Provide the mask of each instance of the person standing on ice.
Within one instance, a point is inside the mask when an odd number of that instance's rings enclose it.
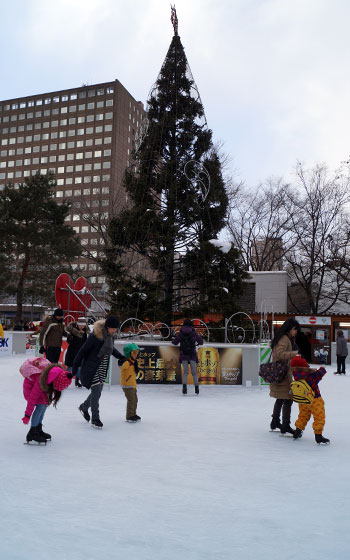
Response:
[[[73,362],[75,357],[80,349],[87,340],[87,327],[85,318],[79,318],[78,321],[73,321],[68,324],[67,329],[68,334],[67,337],[68,347],[65,356],[65,364],[68,368],[68,371],[72,371]],[[80,388],[82,386],[79,380],[79,375],[80,373],[78,368],[77,374],[75,380],[75,386]]]
[[[299,322],[292,318],[288,318],[283,324],[276,333],[271,343],[272,355],[272,361],[288,360],[288,371],[286,377],[279,383],[274,383],[270,384],[270,396],[276,399],[273,410],[272,419],[270,426],[271,430],[280,429],[282,434],[288,433],[294,435],[295,431],[290,427],[291,415],[291,409],[293,401],[290,392],[290,385],[292,381],[292,376],[290,364],[291,359],[299,353],[298,348],[294,339],[300,328]],[[281,409],[282,411],[282,424],[280,420]]]
[[[46,358],[51,362],[55,363],[59,362],[61,352],[62,340],[63,336],[67,335],[64,323],[64,313],[61,308],[57,308],[51,317],[46,318],[40,330],[39,343],[40,347],[39,354],[46,354]]]
[[[126,419],[129,422],[136,422],[141,420],[141,417],[136,414],[138,400],[136,378],[138,371],[138,366],[137,359],[139,352],[139,347],[134,343],[129,343],[123,347],[123,353],[127,360],[122,364],[121,371],[121,378],[120,383],[127,400]]]
[[[114,348],[114,341],[113,336],[119,327],[120,323],[119,318],[114,315],[109,315],[107,319],[99,320],[94,323],[93,330],[88,337],[85,343],[80,349],[73,362],[72,374],[76,375],[80,366],[80,380],[83,386],[90,390],[88,397],[78,408],[86,421],[90,423],[90,415],[88,411],[91,407],[91,425],[97,428],[102,428],[103,424],[100,419],[99,410],[99,402],[107,375],[111,355],[124,362],[125,358],[119,351]]]
[[[42,425],[44,415],[48,406],[52,403],[56,406],[61,396],[61,392],[71,384],[72,374],[67,373],[57,364],[53,364],[43,357],[28,358],[19,369],[24,378],[23,387],[23,394],[27,404],[24,416],[21,421],[27,426],[31,418],[31,427],[26,437],[27,444],[33,441],[46,444],[46,440],[51,440],[51,435],[47,433],[43,432]]]
[[[324,401],[321,395],[318,385],[326,373],[325,367],[321,367],[317,370],[310,368],[308,362],[303,358],[298,356],[291,359],[291,367],[293,376],[296,381],[305,380],[314,393],[314,397],[311,403],[299,402],[299,414],[295,423],[296,429],[293,438],[296,439],[300,438],[312,414],[314,419],[313,428],[315,436],[315,440],[317,444],[326,444],[331,443],[329,439],[324,437],[322,433],[325,423],[325,410]]]
[[[203,338],[196,332],[190,319],[185,319],[179,332],[172,340],[172,344],[177,345],[180,343],[180,353],[179,360],[183,367],[183,386],[182,393],[187,395],[187,389],[188,367],[190,365],[195,387],[195,393],[199,395],[199,387],[197,373],[198,356],[196,350],[196,343],[201,346],[203,343]]]
[[[344,376],[346,372],[345,369],[345,364],[346,358],[348,354],[347,341],[345,340],[343,331],[339,330],[337,334],[336,347],[337,365],[337,369],[336,374],[344,374]]]

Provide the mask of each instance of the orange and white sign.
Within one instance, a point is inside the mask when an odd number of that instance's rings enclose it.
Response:
[[[331,326],[331,317],[320,316],[316,316],[312,315],[310,316],[296,316],[295,319],[302,325],[318,325]]]

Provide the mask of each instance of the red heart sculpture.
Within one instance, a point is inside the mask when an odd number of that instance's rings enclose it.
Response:
[[[91,301],[90,287],[87,281],[84,277],[79,277],[74,284],[70,276],[66,273],[62,273],[57,279],[56,282],[55,293],[57,306],[64,310],[65,316],[70,315],[76,319],[82,315],[86,315],[88,310],[90,309]]]

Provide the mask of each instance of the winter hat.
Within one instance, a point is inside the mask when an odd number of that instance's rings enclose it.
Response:
[[[189,319],[188,318],[183,321],[183,326],[193,326],[193,322]]]
[[[296,356],[292,358],[291,363],[291,367],[298,368],[299,367],[305,368],[309,368],[309,365],[305,359],[300,356]]]
[[[64,315],[64,313],[62,309],[61,308],[57,308],[56,310],[55,308],[53,315],[57,317],[63,317]]]
[[[120,325],[120,322],[119,318],[115,315],[110,315],[106,318],[105,325],[103,325],[107,328],[114,328],[118,329]]]
[[[79,317],[77,321],[77,325],[80,326],[86,326],[87,322],[87,319],[84,317]]]
[[[62,391],[63,390],[69,386],[71,382],[71,379],[68,379],[67,375],[63,369],[58,366],[54,366],[49,372],[48,374],[47,383],[48,385],[52,383],[53,383],[54,389],[58,391]]]
[[[125,345],[123,349],[124,356],[125,355],[128,359],[130,356],[132,351],[136,350],[140,350],[141,349],[137,346],[138,345],[134,343],[130,343],[126,345]]]

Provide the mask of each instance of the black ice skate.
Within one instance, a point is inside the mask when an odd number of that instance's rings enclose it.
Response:
[[[288,424],[286,424],[282,423],[280,431],[282,435],[287,434],[291,434],[294,438],[295,430]]]
[[[197,384],[195,387],[195,394],[198,395],[199,395],[199,387]]]
[[[41,444],[42,443],[46,445],[46,439],[41,435],[39,431],[38,426],[36,427],[32,427],[29,431],[26,437],[26,443],[29,444],[33,441],[39,444]]]
[[[182,393],[184,395],[188,394],[187,393],[187,385],[185,384],[183,384]]]
[[[322,434],[315,434],[315,439],[317,444],[329,444],[330,442],[330,440],[326,438],[324,438]]]
[[[298,428],[296,428],[294,435],[293,433],[293,438],[296,439],[301,438],[302,436],[303,431]]]
[[[103,425],[103,424],[100,419],[92,419],[91,424],[93,427],[97,428],[102,429]]]
[[[282,425],[279,418],[274,418],[272,415],[272,420],[270,424],[270,431],[279,430],[281,430],[282,426]]]
[[[51,441],[51,439],[52,439],[50,434],[49,433],[45,433],[42,429],[42,424],[38,424],[39,432],[47,441]]]
[[[81,407],[82,406],[81,404],[78,408],[78,409],[84,418],[87,422],[90,422],[90,413],[89,415],[88,411],[84,411]]]
[[[138,421],[142,419],[139,416],[135,415],[134,416],[127,418],[126,421],[132,423],[138,422]]]

